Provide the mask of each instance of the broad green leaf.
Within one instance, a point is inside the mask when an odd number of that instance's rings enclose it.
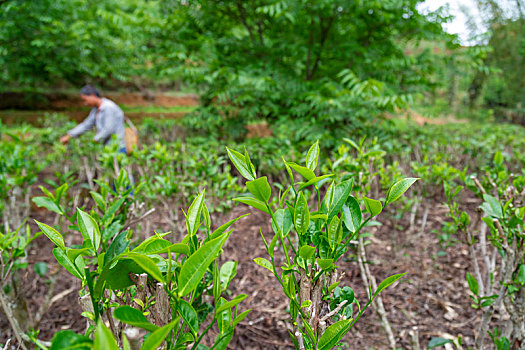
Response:
[[[295,228],[299,235],[303,235],[308,229],[310,220],[310,215],[307,201],[305,196],[303,192],[301,192],[294,211],[294,224]]]
[[[111,331],[106,327],[100,318],[97,324],[95,333],[94,338],[94,343],[93,350],[117,350],[119,349],[116,341]]]
[[[63,209],[53,201],[47,197],[33,197],[32,200],[38,208],[39,207],[43,207],[49,210],[62,215],[63,213]]]
[[[335,186],[335,188],[332,202],[329,208],[328,215],[328,222],[330,222],[334,216],[338,214],[344,204],[347,200],[349,196],[353,186],[353,180],[347,180]]]
[[[298,191],[300,191],[307,187],[317,183],[325,179],[333,176],[333,174],[328,174],[330,175],[324,175],[317,177],[314,178],[299,186]]]
[[[228,310],[229,311],[224,311],[220,313],[216,313],[217,323],[219,331],[220,334],[224,334],[228,332],[230,328],[231,319],[232,315],[230,311]],[[222,296],[217,302],[215,306],[217,308],[221,307],[221,306],[227,302]]]
[[[468,272],[466,274],[466,278],[470,291],[476,296],[478,296],[479,290],[478,282],[474,276]]]
[[[206,243],[202,246],[187,259],[181,269],[178,279],[178,293],[181,298],[193,291],[205,274],[208,267],[217,256],[222,247],[231,233],[226,233]]]
[[[319,259],[320,258],[316,259],[316,261],[319,266],[322,270],[330,270],[335,267],[333,261],[333,259]]]
[[[405,178],[395,183],[388,191],[386,197],[385,206],[395,201],[401,197],[408,189],[410,186],[418,180],[418,178]]]
[[[121,306],[115,309],[112,316],[123,322],[130,325],[140,328],[144,329],[150,332],[153,332],[159,328],[159,327],[149,322],[143,314],[142,312],[136,309],[126,305],[125,306]]]
[[[303,246],[299,249],[299,256],[306,260],[307,260],[313,257],[315,253],[316,249],[317,248],[307,245]]]
[[[103,231],[101,233],[102,237],[102,241],[105,243],[109,241],[111,239],[118,233],[122,230],[123,226],[124,225],[118,220],[113,222],[108,226],[104,227]]]
[[[77,208],[77,221],[79,229],[84,237],[89,239],[92,243],[94,249],[98,250],[100,244],[101,236],[98,224],[96,222],[90,215]]]
[[[237,316],[232,322],[232,326],[234,329],[237,325],[239,323],[248,315],[251,310],[252,309],[248,309]]]
[[[203,190],[194,200],[190,206],[186,217],[186,221],[187,231],[190,236],[193,236],[196,232],[198,228],[200,223],[202,210],[204,203],[204,199],[205,191]]]
[[[259,178],[255,180],[246,182],[246,186],[248,189],[254,196],[256,198],[263,202],[268,202],[271,196],[271,188],[269,184],[266,176]]]
[[[152,259],[145,255],[138,253],[129,253],[126,257],[127,259],[131,259],[152,277],[158,281],[164,284],[164,278],[157,265]]]
[[[239,197],[232,200],[251,206],[268,214],[270,214],[270,212],[267,207],[265,202],[259,200],[259,199],[252,197]]]
[[[242,176],[248,180],[252,181],[256,177],[251,168],[247,167],[246,162],[245,156],[238,152],[227,147],[226,147],[228,155],[233,164]]]
[[[233,337],[234,333],[234,330],[229,327],[227,328],[229,329],[227,332],[220,334],[217,335],[216,341],[213,347],[213,350],[226,350]],[[206,349],[196,349],[199,350],[208,350]]]
[[[255,257],[254,262],[260,266],[261,266],[267,269],[272,272],[273,272],[273,267],[271,263],[267,259],[263,258],[256,258]]]
[[[181,316],[188,327],[195,337],[196,337],[199,331],[199,322],[197,313],[190,303],[180,298],[178,305],[178,311]]]
[[[328,240],[329,243],[331,248],[334,249],[335,246],[338,242],[341,237],[342,239],[342,223],[340,219],[336,216],[335,215],[329,225],[327,232]]]
[[[432,349],[437,347],[442,346],[446,344],[453,343],[453,341],[452,340],[439,337],[433,337],[430,341],[427,347],[427,349]]]
[[[52,252],[54,256],[61,265],[69,272],[74,276],[80,279],[83,279],[83,273],[78,270],[74,264],[68,257],[64,251],[58,247],[55,247],[52,251]]]
[[[316,141],[310,148],[307,154],[306,159],[306,165],[310,170],[315,171],[316,168],[318,163],[319,151],[319,141]]]
[[[393,275],[389,277],[388,277],[380,283],[376,291],[374,292],[373,297],[372,299],[376,297],[380,292],[388,287],[394,283],[406,274],[407,273],[402,273],[400,274]]]
[[[240,294],[232,300],[228,302],[224,303],[219,307],[215,310],[216,314],[218,314],[225,310],[229,309],[237,305],[245,299],[246,299],[247,295],[245,294]]]
[[[335,347],[335,346],[342,338],[349,329],[347,328],[351,323],[353,319],[348,319],[346,320],[342,320],[335,323],[327,328],[325,332],[321,337],[319,341],[317,349],[320,350],[329,350]]]
[[[361,148],[352,140],[348,138],[343,138],[343,142],[344,141],[350,145],[354,148],[361,153]]]
[[[106,225],[110,224],[114,218],[115,215],[122,205],[127,199],[127,197],[122,197],[114,203],[106,210],[102,219],[102,222]]]
[[[358,202],[353,196],[349,196],[347,202],[343,206],[343,220],[345,225],[350,232],[355,233],[359,228],[361,224],[362,220],[362,213]]]
[[[158,329],[149,335],[146,341],[142,344],[141,350],[156,350],[162,343],[179,320],[176,320]]]
[[[306,167],[304,167],[292,162],[286,162],[287,165],[305,178],[309,181],[316,177],[314,172],[310,169]]]
[[[173,244],[169,241],[158,237],[152,237],[135,248],[132,252],[141,253],[148,255],[159,254],[168,252],[168,250],[173,253],[178,253],[182,254],[189,255],[190,253],[189,247],[185,244],[179,243]]]
[[[277,235],[280,229],[282,236],[287,236],[291,229],[292,225],[292,215],[288,209],[278,209],[278,210],[274,212],[275,223],[272,219],[272,228]]]
[[[63,237],[58,231],[51,227],[47,225],[36,220],[35,221],[44,234],[58,247],[59,247],[63,250],[65,249],[65,245]]]
[[[106,204],[104,199],[102,195],[96,192],[92,191],[90,191],[90,193],[92,197],[101,211],[105,211],[106,207]]]
[[[224,291],[227,289],[230,283],[235,276],[237,271],[237,264],[239,264],[235,261],[227,261],[221,266],[219,274],[220,278],[221,290]]]
[[[332,181],[323,199],[322,203],[321,212],[324,213],[328,214],[328,211],[333,202],[335,189],[335,183]]]
[[[382,212],[383,207],[380,201],[374,199],[366,198],[368,197],[363,197],[363,198],[367,212],[373,217],[377,216],[378,215]]]
[[[77,334],[70,330],[64,330],[58,332],[53,336],[49,350],[92,350],[93,346],[93,340],[86,336]]]
[[[127,238],[128,231],[126,231],[119,234],[112,242],[108,248],[104,257],[104,266],[112,261],[116,257],[124,252],[128,247],[130,242]]]
[[[503,213],[501,205],[499,201],[494,197],[490,195],[484,193],[483,198],[485,202],[481,205],[481,209],[489,216],[496,218],[503,218]]]

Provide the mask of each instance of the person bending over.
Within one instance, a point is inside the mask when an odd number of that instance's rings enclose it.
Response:
[[[104,144],[107,144],[111,139],[112,135],[115,135],[119,143],[119,152],[126,153],[124,114],[120,107],[112,101],[106,98],[102,97],[97,89],[91,85],[85,85],[80,92],[80,96],[84,104],[92,107],[88,117],[74,128],[68,131],[67,134],[60,138],[60,143],[67,144],[71,138],[80,136],[95,126],[97,131],[93,141]]]

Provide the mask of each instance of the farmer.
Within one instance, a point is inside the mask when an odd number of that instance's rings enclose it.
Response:
[[[59,141],[63,144],[67,144],[71,138],[79,136],[86,132],[95,126],[97,131],[93,141],[96,142],[106,144],[111,140],[112,135],[115,135],[119,143],[119,152],[126,153],[124,118],[124,114],[120,107],[111,100],[102,97],[97,89],[91,85],[85,85],[80,92],[80,96],[84,104],[93,108],[85,120],[74,128],[68,131],[66,135],[62,136]]]

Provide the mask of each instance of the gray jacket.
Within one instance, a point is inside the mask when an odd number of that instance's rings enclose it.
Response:
[[[86,132],[95,126],[97,131],[94,140],[101,143],[107,144],[111,139],[111,135],[116,135],[119,142],[119,148],[123,148],[126,147],[124,136],[124,114],[119,106],[109,99],[103,98],[102,104],[98,109],[93,107],[88,116],[84,121],[68,132],[72,137],[76,137]]]

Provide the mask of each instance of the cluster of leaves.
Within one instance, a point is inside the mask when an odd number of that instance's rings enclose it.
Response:
[[[378,200],[363,197],[364,206],[369,216],[365,219],[358,199],[351,195],[353,188],[353,178],[342,181],[329,181],[333,174],[315,175],[319,157],[319,146],[317,141],[310,149],[306,157],[305,166],[292,162],[283,161],[291,183],[280,191],[276,201],[271,201],[271,187],[266,176],[258,177],[247,151],[243,154],[227,148],[230,159],[241,175],[247,180],[246,187],[252,196],[235,198],[235,201],[241,202],[270,215],[274,234],[271,240],[267,240],[261,230],[261,236],[270,259],[256,257],[255,262],[272,273],[290,302],[290,321],[293,326],[290,335],[297,349],[332,349],[352,327],[380,292],[401,278],[404,274],[393,275],[380,283],[375,291],[369,290],[370,300],[362,307],[354,296],[353,290],[349,287],[340,288],[336,262],[347,252],[349,241],[357,239],[361,230],[388,205],[401,197],[417,179],[407,178],[395,183],[387,192],[384,204]],[[317,210],[313,209],[307,199],[312,194],[316,195]],[[280,265],[275,249],[282,248],[285,261]],[[321,188],[325,183],[329,183],[325,196],[321,198]],[[301,176],[301,180],[296,182],[294,172]],[[358,313],[354,316],[354,304]],[[333,317],[338,319],[335,323]]]
[[[167,239],[167,234],[155,234],[134,247],[131,241],[132,232],[122,224],[126,214],[125,203],[133,189],[128,189],[109,203],[107,189],[102,188],[102,193],[91,192],[93,198],[99,209],[93,209],[91,215],[79,209],[74,216],[76,224],[73,228],[81,233],[83,241],[81,246],[66,247],[63,234],[47,224],[36,222],[41,230],[55,245],[53,255],[64,268],[82,282],[81,297],[87,298],[89,306],[83,315],[92,320],[96,330],[94,340],[68,331],[56,333],[52,346],[71,346],[80,342],[88,348],[101,349],[117,349],[117,342],[127,342],[121,326],[115,325],[114,319],[126,324],[143,329],[149,332],[141,349],[155,349],[166,340],[167,349],[181,349],[190,345],[204,349],[199,343],[213,326],[217,325],[219,333],[213,345],[214,349],[225,349],[232,338],[235,327],[250,311],[238,312],[238,305],[246,296],[241,294],[229,301],[222,296],[236,272],[236,263],[228,262],[220,267],[217,260],[222,247],[232,232],[229,228],[238,218],[230,221],[212,232],[209,211],[205,203],[204,191],[197,196],[186,213],[187,235],[177,244]],[[48,192],[46,207],[50,209],[62,209],[52,200],[58,196]],[[127,178],[124,171],[117,182],[118,188]],[[211,313],[214,318],[206,325],[207,316]],[[108,320],[111,330],[107,329],[102,318]],[[208,294],[213,301],[211,306],[205,299]],[[87,331],[86,336],[95,330],[93,325]],[[203,237],[197,234],[202,227]],[[140,284],[140,276],[147,277]],[[149,292],[152,284],[154,293]]]

